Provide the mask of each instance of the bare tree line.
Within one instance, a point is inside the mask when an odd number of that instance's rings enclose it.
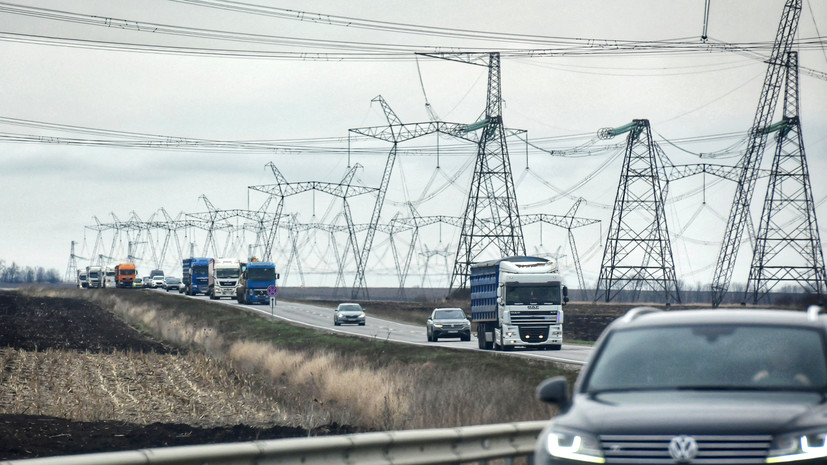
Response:
[[[53,268],[47,270],[42,267],[19,266],[14,260],[10,265],[6,265],[5,260],[0,259],[0,282],[11,283],[57,283],[61,282],[61,277],[57,270]]]

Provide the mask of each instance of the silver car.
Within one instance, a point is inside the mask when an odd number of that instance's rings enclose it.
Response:
[[[365,313],[361,306],[357,303],[343,303],[338,305],[338,307],[334,313],[334,325],[338,326],[342,324],[357,324],[361,326],[365,326]]]
[[[427,339],[430,342],[436,342],[441,337],[458,337],[463,341],[469,341],[471,333],[471,324],[461,308],[435,308],[426,323]]]

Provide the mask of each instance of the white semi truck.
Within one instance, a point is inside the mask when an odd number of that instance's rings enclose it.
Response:
[[[100,288],[102,283],[103,276],[103,268],[100,266],[86,266],[86,279],[88,288]]]
[[[114,267],[107,266],[102,268],[101,277],[101,287],[106,288],[116,288],[115,271]]]
[[[237,258],[220,258],[210,260],[208,266],[208,294],[211,299],[219,299],[223,297],[236,298],[236,290],[242,269],[242,264]]]
[[[562,348],[564,312],[562,308],[568,300],[568,292],[558,271],[557,261],[536,257],[518,256],[478,263],[471,266],[470,286],[471,296],[471,321],[477,324],[478,346],[483,349],[509,350],[518,346],[530,349],[549,349],[558,350]]]

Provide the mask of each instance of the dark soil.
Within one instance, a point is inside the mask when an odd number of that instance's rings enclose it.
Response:
[[[184,424],[157,424],[143,425],[114,422],[79,422],[53,417],[30,415],[0,414],[0,460],[14,459],[183,445],[219,443],[330,434],[345,434],[355,432],[352,428],[335,424],[309,431],[301,428],[276,426],[268,428],[259,428],[242,425],[224,427],[200,428]],[[97,352],[130,351],[169,353],[177,350],[147,338],[96,305],[78,299],[26,297],[13,292],[0,292],[0,346],[29,351],[48,349]]]

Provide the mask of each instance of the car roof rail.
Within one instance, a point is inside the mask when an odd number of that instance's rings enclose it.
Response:
[[[810,305],[807,310],[807,314],[808,320],[815,321],[819,320],[819,314],[824,312],[825,308],[820,305]]]
[[[654,307],[644,306],[639,307],[635,307],[627,311],[627,312],[623,317],[623,322],[629,322],[634,320],[640,316],[651,313],[660,312],[663,310]]]

